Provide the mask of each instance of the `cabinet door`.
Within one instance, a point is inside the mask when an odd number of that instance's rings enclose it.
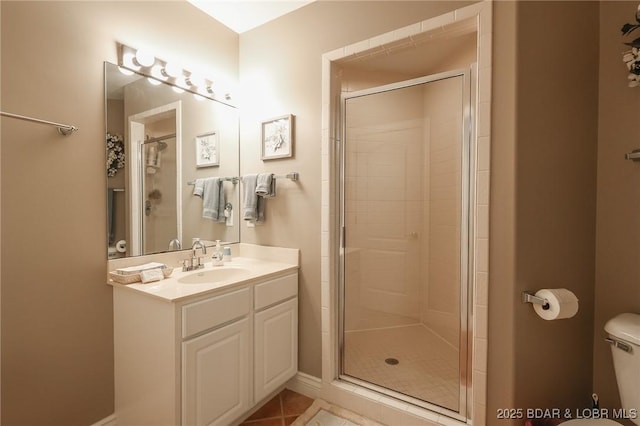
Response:
[[[254,399],[257,403],[297,373],[298,337],[298,299],[294,298],[255,314],[254,319]]]
[[[201,425],[227,425],[249,409],[248,349],[249,339],[249,320],[245,318],[229,325],[183,343],[182,348],[182,426]]]

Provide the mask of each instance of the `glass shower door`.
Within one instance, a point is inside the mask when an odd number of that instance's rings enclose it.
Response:
[[[342,223],[344,227],[344,241],[341,259],[342,291],[341,328],[341,378],[416,403],[434,404],[456,412],[462,412],[466,399],[467,328],[469,199],[469,102],[468,77],[463,73],[450,73],[343,95]]]

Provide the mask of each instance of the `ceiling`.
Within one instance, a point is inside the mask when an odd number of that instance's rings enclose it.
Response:
[[[198,8],[237,33],[242,33],[252,29],[277,18],[306,5],[313,2],[315,0],[201,0],[186,0]]]

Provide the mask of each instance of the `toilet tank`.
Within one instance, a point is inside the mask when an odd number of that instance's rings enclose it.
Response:
[[[637,412],[637,416],[631,420],[637,425],[640,425],[640,413],[636,411],[640,409],[640,314],[630,313],[623,313],[609,320],[605,325],[605,330],[609,335],[612,341],[612,353],[617,383],[621,399],[622,407],[628,415],[633,416]]]

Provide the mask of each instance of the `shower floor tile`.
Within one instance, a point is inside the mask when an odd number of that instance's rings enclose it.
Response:
[[[420,324],[415,325],[373,330],[351,331],[345,333],[345,374],[456,411],[459,403],[459,355],[457,350],[434,333]],[[398,364],[392,365],[384,361],[390,358],[398,360]]]

